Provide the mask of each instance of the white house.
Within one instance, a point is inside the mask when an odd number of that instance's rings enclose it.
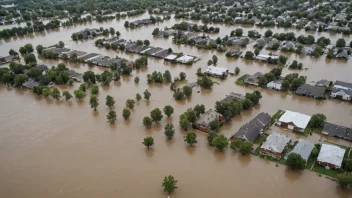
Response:
[[[276,81],[272,81],[267,84],[267,88],[269,88],[275,90],[281,90],[281,88],[283,81],[281,80],[274,80]]]
[[[332,168],[337,169],[341,168],[345,152],[345,149],[343,149],[337,146],[325,144],[322,144],[322,146],[320,150],[320,152],[317,159],[317,163],[323,166]]]
[[[255,57],[256,60],[267,61],[269,58],[274,59],[278,59],[279,57],[279,56],[274,54],[270,55],[260,54]]]
[[[352,100],[352,83],[349,83],[341,81],[336,81],[333,86],[330,96],[330,97],[339,99],[343,100],[350,101]]]
[[[176,59],[176,60],[181,63],[186,63],[190,62],[194,60],[194,57],[186,55],[183,56]]]
[[[286,110],[285,112],[280,118],[277,123],[278,126],[289,129],[289,130],[301,132],[303,133],[309,122],[311,118],[311,116],[310,116],[296,112],[291,112],[293,111]]]
[[[219,77],[226,73],[228,73],[228,69],[226,68],[217,67],[213,66],[208,66],[206,70],[205,69],[205,73],[210,74],[208,75]]]

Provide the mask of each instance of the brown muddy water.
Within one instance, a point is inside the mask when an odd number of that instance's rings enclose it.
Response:
[[[172,19],[162,23],[131,30],[123,28],[124,20],[79,25],[33,36],[0,41],[0,54],[5,56],[11,48],[17,50],[26,43],[47,46],[55,44],[61,39],[69,48],[127,58],[133,60],[139,56],[94,47],[94,40],[73,42],[70,37],[72,33],[87,27],[112,27],[121,32],[121,38],[134,40],[141,39],[149,39],[152,46],[169,47],[176,51],[199,56],[203,59],[192,66],[166,64],[163,60],[150,58],[148,68],[140,71],[134,71],[131,77],[122,77],[120,82],[114,82],[108,87],[102,87],[99,94],[100,104],[96,113],[89,107],[88,98],[80,102],[73,100],[68,102],[38,97],[28,91],[0,86],[0,197],[8,198],[39,197],[70,197],[74,198],[101,197],[168,197],[162,192],[161,183],[163,177],[170,174],[179,180],[177,189],[171,197],[257,197],[339,197],[346,198],[352,196],[352,190],[341,190],[336,183],[309,171],[294,172],[282,165],[276,168],[275,163],[253,156],[243,156],[228,149],[222,154],[207,145],[205,133],[197,132],[198,142],[195,148],[189,148],[183,140],[184,131],[179,128],[178,118],[185,110],[198,104],[204,104],[207,109],[213,108],[216,101],[221,99],[230,92],[246,93],[257,89],[252,87],[242,87],[235,84],[236,77],[230,77],[224,81],[218,80],[211,91],[194,88],[192,98],[179,102],[174,101],[168,84],[146,85],[146,75],[156,70],[162,72],[168,69],[175,77],[182,71],[187,73],[188,82],[196,81],[196,71],[198,67],[205,68],[207,60],[215,53],[219,59],[218,66],[233,70],[237,65],[241,70],[240,74],[271,71],[272,66],[248,61],[227,59],[223,53],[201,50],[186,46],[172,44],[171,38],[167,39],[152,38],[151,33],[155,27],[170,27],[179,20]],[[224,125],[220,132],[228,137],[235,133],[241,126],[263,111],[273,114],[280,109],[287,109],[309,114],[324,113],[331,122],[351,127],[352,121],[351,103],[334,100],[321,101],[269,90],[260,90],[263,96],[261,104],[233,119],[232,123]],[[308,76],[308,81],[316,81],[322,79],[351,81],[352,70],[350,62],[333,61],[329,62],[323,58],[318,59],[292,54],[288,61],[296,59],[309,69],[298,73]],[[153,108],[162,108],[166,105],[172,105],[175,109],[175,114],[146,130],[142,124],[142,120]],[[147,88],[152,94],[150,102],[142,100],[137,104],[128,121],[123,120],[122,113],[126,99],[134,98],[137,93],[142,93]],[[105,105],[105,98],[108,94],[113,96],[116,101],[115,109],[118,115],[117,124],[109,125],[106,121],[106,115],[109,110]],[[315,134],[306,138],[315,143],[326,141],[347,146],[351,144],[343,140]],[[166,141],[162,127],[169,122],[175,125],[176,133],[173,141]],[[65,64],[81,73],[88,70],[100,73],[105,69],[81,64]],[[145,136],[154,136],[155,144],[152,149],[146,150],[141,142]],[[220,33],[211,37],[225,36],[237,26],[215,25],[221,28]],[[283,132],[296,140],[301,137],[273,126],[271,131]],[[336,34],[316,33],[315,36],[321,35],[328,36],[334,41],[342,36]],[[61,61],[39,60],[41,64],[56,65]],[[58,88],[72,92],[78,87],[76,83],[73,87],[61,86]],[[138,75],[141,80],[137,86],[132,79]],[[150,17],[146,14],[133,19]],[[292,72],[284,68],[283,74]],[[262,34],[267,29],[258,29]],[[275,33],[285,29],[274,29]],[[245,32],[253,28],[245,28]]]

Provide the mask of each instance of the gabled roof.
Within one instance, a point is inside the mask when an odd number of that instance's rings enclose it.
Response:
[[[299,154],[302,158],[306,160],[306,162],[307,162],[310,155],[314,147],[314,144],[308,141],[301,139],[300,139],[296,146],[295,145],[294,149],[290,152],[293,153]]]
[[[334,84],[334,87],[338,88],[339,87],[347,89],[352,89],[352,83],[351,83],[340,81],[337,80]]]
[[[297,126],[297,127],[302,128],[306,128],[311,118],[311,116],[310,116],[296,112],[291,111],[287,110],[286,110],[284,114],[280,117],[279,122],[289,123],[291,122]]]
[[[271,117],[269,114],[262,112],[259,114],[253,119],[248,123],[247,123],[241,127],[237,133],[233,136],[235,137],[253,142],[256,140],[262,130],[267,126],[271,119]]]
[[[221,115],[222,117],[222,115],[213,110],[209,109],[211,110],[206,111],[205,113],[200,115],[198,119],[196,120],[194,124],[199,125],[203,127],[208,128],[210,123],[211,122],[217,119],[218,121]]]
[[[323,129],[323,134],[334,137],[338,137],[349,140],[352,140],[352,128],[350,128],[334,124],[326,122]]]
[[[282,153],[285,148],[287,145],[291,140],[289,137],[281,134],[275,133],[273,133],[268,136],[266,141],[262,144],[261,148],[267,150],[277,153]]]
[[[332,164],[336,166],[341,167],[345,151],[345,149],[343,149],[337,146],[325,144],[322,144],[319,155],[317,159],[317,161]]]

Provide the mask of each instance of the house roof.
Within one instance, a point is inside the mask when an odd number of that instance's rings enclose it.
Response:
[[[338,137],[349,140],[352,140],[352,128],[350,128],[334,124],[326,122],[323,129],[323,134],[330,135],[328,136]]]
[[[341,167],[345,151],[345,149],[343,149],[337,146],[325,144],[322,144],[319,155],[318,156],[317,161],[324,162],[337,166]]]
[[[262,112],[259,114],[253,119],[248,123],[247,123],[240,128],[238,132],[233,136],[236,137],[237,137],[241,139],[245,139],[249,141],[254,142],[265,127],[267,126],[271,119],[271,117],[269,114]]]
[[[284,114],[280,117],[279,122],[289,123],[291,122],[297,126],[297,127],[302,128],[306,128],[311,118],[311,116],[310,116],[296,112],[291,111],[287,110],[286,110]]]
[[[303,95],[307,95],[318,98],[323,98],[325,95],[326,87],[322,86],[314,86],[307,84],[303,84],[296,90],[296,94]]]
[[[329,86],[330,82],[329,80],[323,79],[321,80],[318,81],[318,83],[317,81],[315,85],[318,86],[327,86],[325,87]]]
[[[222,100],[219,102],[231,102],[237,100],[244,100],[246,99],[244,95],[237,93],[232,92],[228,95]]]
[[[30,79],[26,81],[22,84],[22,86],[30,89],[34,87],[39,85],[39,82],[34,81],[36,80]]]
[[[337,80],[334,84],[334,87],[339,88],[348,89],[352,89],[352,83],[351,83],[340,81]]]
[[[291,139],[287,136],[281,134],[275,133],[273,133],[268,136],[266,141],[262,144],[261,148],[267,150],[277,153],[282,153],[282,152],[287,145],[290,141]]]
[[[294,149],[290,152],[293,153],[299,154],[302,158],[306,160],[306,162],[307,162],[310,155],[314,147],[314,144],[308,141],[301,139],[300,139],[296,146],[295,145]]]
[[[186,63],[193,60],[194,58],[194,57],[186,55],[183,56],[178,58],[177,57],[177,61],[183,62]]]
[[[207,73],[215,75],[220,76],[229,71],[228,70],[227,68],[216,67],[214,66],[208,66],[206,70],[204,71]]]
[[[173,59],[177,58],[177,56],[173,54],[171,54],[167,56],[166,55],[165,59],[170,60],[175,60]]]
[[[213,110],[209,109],[211,110],[206,111],[205,113],[200,115],[199,117],[195,122],[196,125],[199,125],[203,127],[207,128],[209,127],[209,123],[214,120],[219,119],[220,115],[221,117],[222,115],[218,113]]]
[[[260,54],[256,56],[255,59],[260,60],[267,60],[269,58],[274,59],[278,59],[279,57],[279,56],[274,54],[270,55],[262,54]]]

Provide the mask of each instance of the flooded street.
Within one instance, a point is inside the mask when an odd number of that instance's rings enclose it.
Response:
[[[237,86],[235,82],[237,77],[229,77],[223,81],[216,79],[212,90],[202,90],[198,87],[193,89],[192,97],[183,101],[174,101],[168,83],[147,85],[146,75],[155,71],[169,70],[174,78],[182,71],[186,72],[188,82],[197,81],[196,70],[200,67],[204,69],[214,53],[219,57],[218,66],[228,68],[232,71],[238,66],[241,70],[240,75],[258,72],[269,72],[273,66],[242,59],[227,59],[224,53],[199,49],[189,46],[172,44],[172,39],[154,38],[151,34],[154,28],[170,27],[181,20],[172,19],[161,23],[130,30],[123,26],[125,19],[99,23],[84,24],[45,33],[36,33],[31,37],[0,40],[0,55],[7,55],[10,49],[18,50],[23,44],[31,43],[34,47],[38,45],[49,46],[64,41],[65,47],[88,52],[94,52],[113,57],[118,56],[134,61],[139,55],[113,51],[95,47],[94,40],[76,41],[71,40],[71,34],[86,28],[113,27],[121,33],[120,37],[127,40],[150,39],[151,46],[170,47],[175,51],[197,56],[202,59],[191,66],[170,64],[158,59],[148,58],[148,68],[133,72],[129,77],[122,76],[120,81],[111,83],[109,87],[101,87],[98,97],[100,104],[95,112],[89,107],[89,96],[82,101],[72,100],[68,102],[38,97],[28,90],[13,89],[0,84],[0,185],[0,197],[9,198],[67,197],[72,198],[121,197],[143,197],[164,198],[168,195],[162,192],[161,183],[165,175],[173,175],[178,181],[178,188],[171,197],[254,197],[258,196],[279,198],[286,197],[348,198],[352,196],[352,190],[342,190],[336,183],[307,170],[298,173],[282,165],[276,167],[274,163],[255,156],[243,156],[228,149],[223,153],[218,152],[213,148],[208,146],[205,133],[197,131],[198,141],[195,148],[191,148],[182,140],[186,132],[181,130],[178,123],[180,114],[197,104],[204,104],[207,109],[214,109],[215,102],[222,99],[231,92],[246,93],[259,89],[263,96],[259,105],[234,118],[232,122],[221,127],[220,133],[229,138],[244,124],[261,112],[266,112],[272,115],[280,109],[286,109],[312,115],[316,113],[324,113],[329,122],[352,127],[352,103],[329,99],[324,101],[253,87]],[[298,71],[302,75],[307,76],[308,82],[323,79],[351,82],[352,70],[351,60],[347,62],[290,54],[288,63],[296,59],[308,70]],[[141,121],[154,108],[162,109],[166,104],[175,107],[175,113],[169,118],[164,117],[161,122],[146,130]],[[131,113],[130,119],[125,121],[121,115],[127,99],[135,98],[136,93],[142,94],[146,88],[152,93],[149,102],[142,99]],[[105,98],[108,94],[116,99],[115,108],[117,115],[117,121],[114,126],[107,123],[106,116],[109,110],[105,103]],[[326,141],[346,146],[351,146],[350,142],[314,134],[306,138],[314,143]],[[104,72],[104,68],[64,62],[69,68],[81,73],[88,70],[98,73]],[[173,140],[167,141],[164,134],[165,123],[174,123],[176,132]],[[220,28],[220,34],[210,34],[212,38],[223,37],[239,26],[212,25]],[[146,150],[142,142],[145,136],[153,136],[155,144],[152,149]],[[330,37],[333,44],[342,34],[313,33],[316,38],[321,36]],[[286,134],[295,139],[302,137],[272,126],[271,130]],[[40,64],[55,65],[62,61],[38,59]],[[72,93],[80,85],[76,82],[73,87],[59,86],[59,90],[67,90]],[[127,20],[131,21],[150,17],[148,13]],[[292,29],[297,37],[306,31]],[[135,84],[133,80],[137,75],[140,79],[140,84]],[[282,75],[295,72],[285,68]],[[284,32],[284,29],[274,28],[273,32]],[[255,27],[244,28],[244,34]],[[263,34],[267,29],[261,28],[257,30]],[[352,38],[343,36],[349,42]]]

